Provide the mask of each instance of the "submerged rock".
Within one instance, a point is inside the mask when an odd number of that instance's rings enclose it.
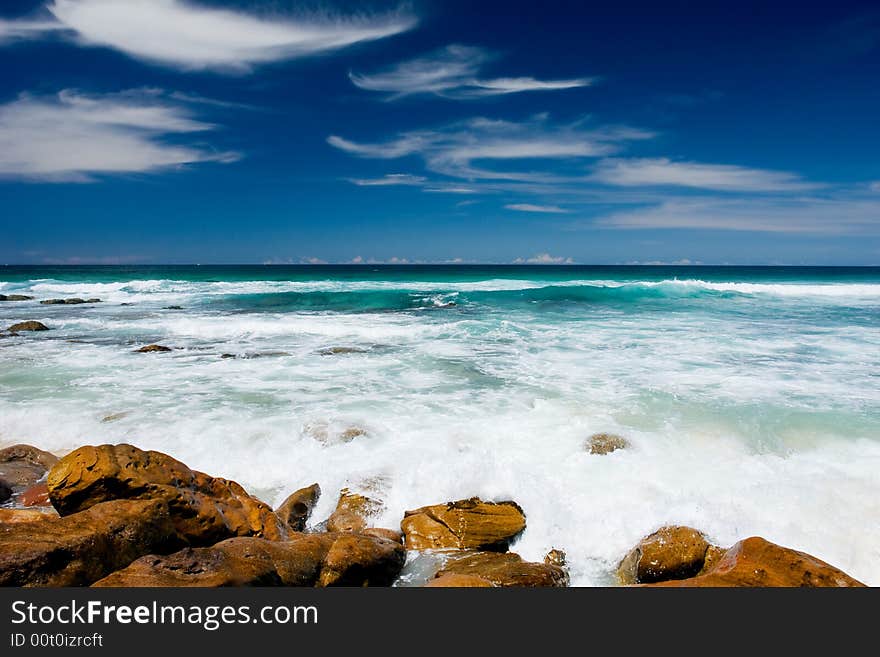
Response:
[[[161,452],[144,451],[128,444],[81,447],[63,458],[49,472],[47,480],[51,502],[63,517],[106,501],[122,499],[159,499],[167,504],[178,535],[183,543],[195,546],[212,544],[233,536],[257,536],[278,540],[286,538],[287,530],[269,506],[251,496],[236,482],[207,475],[190,469],[184,464]]]
[[[437,549],[446,548],[506,551],[513,540],[525,529],[526,521],[522,509],[512,501],[498,502],[484,502],[477,497],[448,503],[424,507],[406,512],[401,526],[407,548],[411,550]]]
[[[159,353],[170,352],[173,350],[167,347],[156,344],[151,344],[135,350],[135,353]]]
[[[6,295],[0,294],[0,301],[24,301],[31,300],[35,297],[30,296],[20,295],[15,294],[11,295]]]
[[[170,306],[164,307],[165,310],[183,310],[183,307],[178,305],[174,305]]]
[[[49,299],[40,301],[41,304],[46,305],[71,305],[88,304],[101,303],[102,299],[96,298],[85,299],[79,298],[70,298],[66,299]]]
[[[633,548],[621,562],[617,572],[619,580],[624,584],[649,583],[689,578],[698,574],[704,567],[710,545],[702,533],[693,528],[681,526],[665,526],[644,538]]]
[[[405,562],[405,552],[401,545],[379,538],[350,534],[299,534],[286,541],[275,542],[257,538],[233,538],[207,548],[189,548],[165,557],[147,556],[96,583],[96,587],[145,587],[166,586],[189,587],[246,586],[388,586],[396,579]]]
[[[597,433],[588,438],[585,447],[590,454],[601,455],[605,455],[617,450],[626,448],[630,445],[625,438],[617,435],[605,433]]]
[[[102,423],[111,423],[123,419],[129,415],[129,411],[124,411],[122,412],[114,413],[104,416],[101,420]]]
[[[50,329],[39,321],[29,320],[30,321],[21,322],[8,327],[8,331],[12,333],[28,331],[45,331]]]
[[[336,508],[325,523],[328,532],[361,532],[368,527],[370,519],[380,513],[384,508],[381,502],[363,495],[351,492],[347,489],[343,489],[340,493],[340,497]]]
[[[295,491],[275,510],[276,514],[291,531],[300,532],[305,531],[306,523],[319,499],[321,494],[320,486],[316,483],[308,487]]]
[[[437,578],[453,575],[482,578],[497,587],[568,587],[569,578],[567,572],[560,566],[544,563],[526,562],[516,553],[477,552],[451,558],[437,574]]]
[[[355,347],[335,346],[321,349],[318,353],[323,356],[342,355],[360,353],[367,353],[367,350]]]
[[[679,587],[864,587],[865,585],[837,568],[811,555],[774,544],[760,537],[751,537],[737,543],[731,548],[706,572],[692,578],[659,582],[648,586]]]
[[[173,549],[177,542],[175,529],[165,503],[159,500],[121,500],[98,504],[85,511],[61,518],[34,518],[29,521],[4,523],[0,532],[0,586],[41,586],[55,587],[88,585],[125,566],[143,555]]]

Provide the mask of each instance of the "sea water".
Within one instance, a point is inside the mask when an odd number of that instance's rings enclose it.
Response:
[[[0,303],[0,328],[31,318],[47,324],[52,331],[0,338],[0,447],[22,441],[60,453],[84,444],[125,442],[169,453],[195,469],[236,480],[272,505],[296,489],[318,481],[324,492],[313,520],[328,516],[342,487],[365,492],[386,504],[378,525],[397,527],[406,509],[473,496],[519,502],[529,525],[514,549],[529,560],[540,560],[551,547],[566,551],[574,586],[611,585],[617,561],[643,536],[669,523],[695,526],[721,546],[755,534],[810,553],[872,585],[880,581],[880,268],[379,266],[311,267],[7,267],[0,268],[0,294],[31,294],[33,301]],[[584,443],[595,432],[619,433],[631,446],[604,456],[590,454]],[[39,299],[99,296],[101,304],[46,306]],[[174,348],[167,354],[136,354],[133,350],[152,342]]]

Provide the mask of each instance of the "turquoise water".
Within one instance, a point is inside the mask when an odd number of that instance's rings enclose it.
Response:
[[[198,469],[235,479],[273,503],[295,488],[318,481],[325,492],[316,520],[327,515],[341,486],[374,490],[387,504],[382,522],[395,527],[406,508],[472,495],[515,499],[527,510],[529,527],[515,549],[535,560],[553,546],[568,552],[575,585],[606,584],[618,558],[641,536],[669,522],[696,525],[722,545],[755,534],[811,552],[870,583],[880,584],[880,280],[879,268],[610,267],[433,266],[221,267],[0,267],[0,294],[32,294],[34,302],[0,302],[0,326],[35,318],[54,329],[46,333],[0,338],[0,444],[26,441],[61,452],[84,443],[125,441],[169,452]],[[601,458],[582,449],[587,436],[600,430],[621,433],[632,447]],[[100,297],[103,303],[89,306],[44,306],[40,298]],[[153,341],[175,348],[170,354],[136,355],[133,349]],[[367,433],[347,443],[341,434],[354,427]]]

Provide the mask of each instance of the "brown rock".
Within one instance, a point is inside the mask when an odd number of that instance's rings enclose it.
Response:
[[[308,487],[295,491],[277,508],[275,512],[282,522],[292,531],[301,532],[305,530],[306,523],[319,499],[321,494],[320,486],[316,483]]]
[[[513,502],[484,502],[477,497],[444,504],[429,506],[406,512],[400,528],[404,532],[407,549],[414,550],[451,548],[499,551],[506,551],[512,541],[524,530],[526,525],[525,516],[520,507]]]
[[[117,421],[123,419],[129,415],[129,411],[124,411],[122,412],[114,413],[103,417],[101,420],[102,423],[109,423]]]
[[[557,566],[562,568],[566,566],[566,555],[564,551],[557,549],[551,549],[544,558],[544,564]]]
[[[378,537],[393,541],[397,543],[403,544],[404,541],[402,532],[396,530],[384,528],[366,528],[361,533],[365,535]]]
[[[551,564],[527,562],[515,553],[477,552],[453,558],[436,574],[438,578],[449,574],[475,576],[486,580],[499,587],[564,587],[568,585],[568,575],[563,568]]]
[[[589,450],[590,454],[605,455],[617,450],[626,448],[630,445],[626,439],[618,435],[603,433],[598,433],[588,437],[586,447]]]
[[[450,573],[446,573],[431,580],[424,586],[428,588],[464,588],[487,587],[496,587],[491,581],[475,575],[465,575]]]
[[[18,493],[34,485],[45,476],[48,470],[58,461],[58,457],[50,453],[29,445],[18,444],[1,450],[0,452],[0,488],[4,482],[12,493]]]
[[[808,554],[774,544],[759,537],[751,537],[739,542],[729,549],[713,568],[704,574],[689,579],[661,582],[651,586],[678,587],[861,587],[866,586],[838,569]]]
[[[18,295],[4,295],[0,294],[0,301],[21,301],[32,300],[33,298],[32,296]]]
[[[317,585],[322,587],[337,586],[390,586],[403,568],[406,558],[406,552],[400,543],[377,537],[344,533],[337,536],[326,554]]]
[[[41,300],[39,304],[46,305],[61,305],[65,304],[65,299],[48,299],[46,300]]]
[[[0,525],[33,522],[59,517],[56,511],[51,507],[40,507],[31,509],[7,508],[0,508]],[[3,532],[2,527],[0,527],[0,532]]]
[[[726,553],[727,549],[710,544],[705,554],[703,566],[698,574],[703,574],[711,570],[720,560]]]
[[[51,502],[48,493],[48,488],[45,482],[33,485],[24,491],[18,496],[16,501],[21,505],[26,507],[43,506],[51,506]]]
[[[693,577],[703,568],[709,545],[702,533],[693,528],[680,526],[667,526],[642,539],[639,543],[621,562],[618,568],[618,577],[622,584],[649,583]]]
[[[382,511],[383,507],[382,503],[371,498],[343,489],[336,508],[326,522],[326,528],[328,532],[361,532],[368,527],[370,518],[375,516]]]
[[[130,445],[83,446],[64,457],[50,470],[47,482],[52,503],[62,516],[81,511],[101,502],[117,499],[159,499],[167,503],[173,521],[181,540],[192,546],[209,545],[234,536],[259,536],[274,540],[285,538],[287,530],[268,505],[252,497],[236,482],[214,477],[192,470],[182,463],[163,453],[142,450]]]
[[[174,528],[165,503],[159,500],[130,501],[124,500],[104,503],[64,518],[52,518],[3,525],[0,534],[0,586],[80,586],[90,584],[146,554],[173,549],[177,542]]]
[[[350,442],[358,437],[367,436],[367,431],[359,427],[350,427],[342,432],[340,435],[340,441],[346,443]]]
[[[170,352],[173,350],[167,347],[155,344],[151,344],[135,350],[135,353],[159,353]]]
[[[128,587],[183,586],[190,587],[245,586],[388,586],[396,579],[406,559],[403,547],[381,539],[349,534],[299,534],[286,541],[272,541],[256,538],[233,538],[207,548],[188,548],[166,557],[147,556],[96,583],[97,587]]]
[[[19,323],[10,326],[7,330],[13,333],[27,331],[44,331],[49,330],[47,326],[37,321],[31,320]]]

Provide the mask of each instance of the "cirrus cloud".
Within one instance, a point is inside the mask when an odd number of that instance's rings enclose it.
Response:
[[[520,203],[518,204],[511,204],[505,205],[506,209],[522,212],[539,213],[567,213],[570,211],[555,205],[540,205],[525,203]]]
[[[328,13],[305,16],[260,16],[249,13],[215,8],[180,0],[51,0],[45,8],[54,20],[3,21],[0,25],[0,42],[18,39],[36,39],[60,31],[70,34],[79,45],[110,47],[135,58],[186,70],[247,71],[258,64],[324,53],[360,43],[384,38],[407,30],[415,25],[416,19],[404,9],[381,15],[332,15]]]
[[[53,96],[34,96],[24,93],[15,100],[0,107],[0,177],[39,181],[90,182],[99,174],[147,173],[203,162],[231,162],[241,158],[238,153],[213,150],[204,146],[184,145],[167,142],[167,136],[207,132],[217,129],[215,125],[198,120],[185,105],[172,101],[160,91],[140,89],[115,94],[89,95],[73,90],[64,90]]]
[[[808,190],[818,186],[807,182],[794,173],[751,168],[734,165],[674,161],[666,158],[634,158],[630,159],[608,159],[599,163],[591,179],[602,183],[618,186],[680,186],[722,191],[773,192]]]
[[[350,80],[359,88],[372,91],[388,92],[390,100],[417,94],[432,94],[447,98],[466,99],[533,91],[563,90],[588,86],[594,82],[594,78],[580,78],[556,80],[539,80],[532,77],[507,77],[491,79],[479,79],[479,73],[482,67],[493,58],[487,49],[453,44],[424,56],[400,63],[383,71],[370,74],[349,73]]]

